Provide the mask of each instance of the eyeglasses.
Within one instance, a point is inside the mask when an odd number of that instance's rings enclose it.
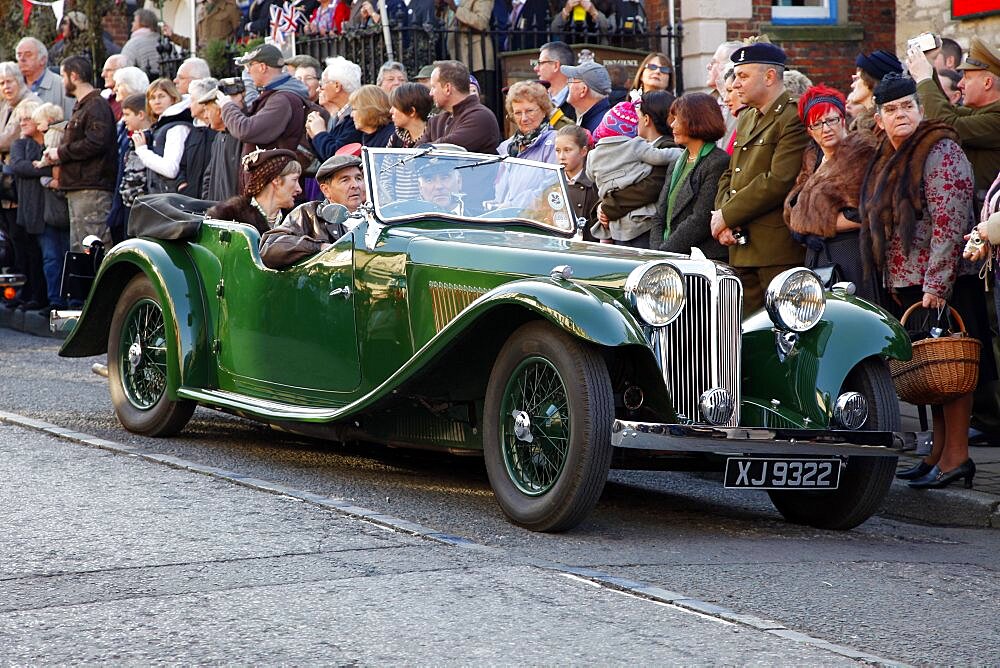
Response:
[[[537,62],[537,66],[541,66],[547,64],[553,64],[558,62],[560,61],[552,60],[540,60],[538,61]]]
[[[511,114],[512,117],[517,118],[532,116],[536,114],[541,113],[541,108],[536,107],[532,109],[513,111]]]
[[[818,131],[828,127],[832,128],[837,126],[844,120],[839,116],[823,119],[822,119],[813,123],[808,126],[808,129],[812,131]]]
[[[914,110],[917,105],[913,100],[908,100],[897,104],[899,105],[888,104],[882,105],[879,110],[879,114],[884,116],[893,115],[900,112],[908,112]]]
[[[669,66],[661,65],[657,65],[653,63],[647,63],[645,66],[646,69],[653,71],[657,71],[665,74],[669,74],[673,69]]]

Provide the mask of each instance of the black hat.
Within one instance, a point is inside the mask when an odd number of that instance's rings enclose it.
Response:
[[[458,163],[453,160],[449,160],[435,157],[424,161],[417,168],[417,173],[419,177],[428,178],[441,174],[450,173]]]
[[[889,73],[883,77],[874,90],[874,99],[876,104],[881,105],[908,96],[916,94],[916,82],[910,77],[895,73]]]
[[[886,74],[892,73],[901,74],[903,70],[901,62],[894,54],[884,50],[879,49],[868,55],[863,54],[859,54],[856,60],[856,66],[868,74],[877,81],[881,80]]]
[[[283,67],[285,64],[281,51],[275,46],[271,44],[263,44],[240,57],[235,58],[234,61],[237,65],[243,66],[253,62],[260,62],[264,63],[270,67],[277,68]]]
[[[781,48],[771,43],[763,42],[758,42],[737,49],[731,56],[731,61],[737,65],[756,63],[784,66],[788,57]]]

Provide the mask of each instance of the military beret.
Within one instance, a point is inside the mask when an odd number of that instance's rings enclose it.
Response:
[[[877,81],[881,80],[886,74],[891,73],[901,74],[903,70],[902,65],[898,58],[893,54],[887,51],[879,49],[867,55],[862,53],[857,56],[856,63],[857,67],[868,74]]]
[[[957,67],[958,70],[987,70],[995,75],[1000,76],[1000,56],[992,50],[979,37],[972,37],[970,48],[964,62]]]
[[[731,61],[737,65],[755,63],[784,66],[788,57],[781,48],[774,44],[763,42],[758,42],[737,49],[731,56]]]
[[[890,73],[883,77],[874,90],[874,99],[876,104],[881,105],[908,96],[916,94],[916,83],[912,78],[900,74]]]
[[[334,155],[322,163],[317,172],[315,177],[317,181],[324,181],[332,177],[336,172],[348,167],[361,167],[361,159],[352,155]]]

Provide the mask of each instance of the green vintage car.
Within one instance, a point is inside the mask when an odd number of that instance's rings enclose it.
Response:
[[[850,295],[849,285],[825,292],[815,273],[801,267],[781,274],[768,288],[768,308],[741,320],[742,287],[728,267],[705,259],[697,250],[686,256],[574,240],[577,229],[560,167],[515,159],[427,148],[418,150],[366,149],[363,158],[369,201],[346,222],[350,228],[331,248],[283,270],[268,269],[260,261],[258,232],[246,224],[179,213],[189,231],[128,239],[107,252],[79,320],[59,353],[67,357],[107,354],[111,396],[117,416],[128,431],[163,437],[182,430],[197,405],[212,407],[297,433],[336,440],[353,439],[482,454],[499,506],[514,523],[538,531],[563,531],[583,521],[600,497],[610,467],[724,471],[725,487],[765,490],[788,520],[837,530],[854,527],[876,511],[894,475],[893,431],[899,428],[898,404],[885,360],[909,358],[911,342],[895,320],[877,307]]]

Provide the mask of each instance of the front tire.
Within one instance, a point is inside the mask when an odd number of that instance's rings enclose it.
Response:
[[[108,374],[111,397],[116,415],[123,426],[131,432],[154,437],[172,435],[180,431],[190,419],[196,406],[195,402],[184,400],[170,400],[167,395],[167,369],[169,352],[162,305],[150,281],[144,274],[139,274],[127,284],[116,305],[110,328],[108,346]]]
[[[484,413],[484,456],[489,479],[500,507],[512,522],[534,531],[557,532],[573,528],[589,514],[598,501],[607,478],[612,452],[610,440],[614,411],[612,389],[606,365],[598,351],[548,323],[539,321],[520,326],[502,348],[492,370],[486,395]]]
[[[788,521],[824,529],[841,530],[852,529],[865,521],[880,508],[893,480],[897,458],[891,457],[849,457],[841,475],[839,488],[835,490],[798,492],[776,491],[768,492],[774,506]],[[857,391],[868,400],[869,416],[862,429],[873,431],[894,431],[900,428],[899,404],[888,368],[882,359],[869,358],[854,368],[845,381],[841,391]]]

